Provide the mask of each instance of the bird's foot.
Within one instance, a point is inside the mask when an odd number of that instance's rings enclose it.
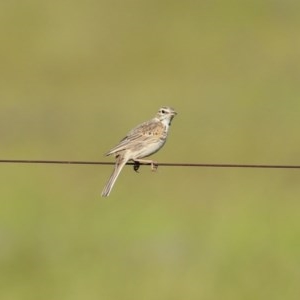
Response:
[[[151,164],[151,170],[152,172],[156,172],[158,168],[158,163],[154,161],[152,161]]]
[[[140,173],[138,171],[140,167],[140,162],[136,161],[134,161],[134,163],[133,168],[135,172]]]

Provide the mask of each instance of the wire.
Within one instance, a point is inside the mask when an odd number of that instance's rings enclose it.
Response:
[[[281,169],[300,169],[300,165],[279,165],[257,164],[236,164],[214,163],[157,163],[156,166],[179,167],[199,167],[222,168],[260,168]],[[77,161],[55,160],[31,160],[15,159],[17,160],[9,159],[1,159],[0,163],[4,163],[27,164],[52,164],[87,165],[113,165],[116,163],[112,162],[90,161]],[[150,165],[150,163],[143,163],[140,165]],[[136,165],[133,163],[127,163],[127,165]]]

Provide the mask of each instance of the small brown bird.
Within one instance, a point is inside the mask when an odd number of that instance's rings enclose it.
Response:
[[[156,170],[157,167],[152,160],[144,160],[143,158],[147,157],[155,153],[162,148],[166,141],[168,135],[169,127],[175,115],[177,114],[173,108],[169,107],[161,107],[154,118],[139,125],[133,129],[113,148],[105,155],[115,154],[116,160],[114,170],[103,190],[101,195],[105,197],[109,195],[122,169],[129,160],[135,161],[134,170],[138,169],[140,163],[151,163],[152,170]]]

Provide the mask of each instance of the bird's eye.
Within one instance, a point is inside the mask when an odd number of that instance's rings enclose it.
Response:
[[[161,110],[161,111],[164,115],[166,112],[165,110]]]

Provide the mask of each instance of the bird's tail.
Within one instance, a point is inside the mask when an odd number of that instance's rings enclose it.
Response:
[[[109,195],[120,173],[127,161],[128,160],[123,157],[122,158],[118,157],[115,164],[114,170],[104,188],[103,189],[101,196],[104,197],[110,196]]]

